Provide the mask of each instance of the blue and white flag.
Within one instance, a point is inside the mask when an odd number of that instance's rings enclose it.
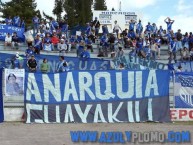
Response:
[[[113,71],[72,71],[64,73],[49,74],[31,73],[26,73],[25,90],[25,104],[27,116],[26,123],[67,123],[71,122],[88,123],[92,123],[107,122],[111,123],[118,122],[138,122],[151,121],[168,122],[170,121],[169,100],[169,83],[170,75],[169,71],[158,70],[132,71],[123,70],[119,71],[111,70]]]
[[[174,89],[175,103],[175,107],[178,108],[193,108],[193,73],[176,73]]]
[[[168,64],[168,68],[171,70],[177,70],[180,65],[182,68],[182,72],[193,72],[193,61],[187,61],[185,62],[180,62],[172,64]]]
[[[0,40],[3,41],[4,41],[7,34],[7,33],[14,34],[12,33],[16,32],[18,37],[19,37],[20,41],[25,41],[25,38],[24,33],[25,29],[23,28],[13,26],[7,25],[1,25],[0,23]]]

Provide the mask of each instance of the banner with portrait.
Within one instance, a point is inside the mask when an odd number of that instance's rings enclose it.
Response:
[[[4,89],[5,95],[5,97],[8,97],[14,99],[14,100],[19,97],[19,98],[23,97],[22,98],[23,101],[24,91],[24,82],[25,70],[23,69],[5,69],[4,79],[5,85]]]

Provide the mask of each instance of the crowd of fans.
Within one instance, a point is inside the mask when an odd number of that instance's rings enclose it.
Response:
[[[97,44],[98,50],[98,57],[107,57],[110,55],[116,57],[120,57],[124,55],[124,49],[130,49],[130,55],[153,60],[160,59],[160,52],[163,45],[168,45],[169,63],[173,62],[171,61],[178,62],[176,57],[178,50],[180,53],[181,61],[193,60],[193,37],[192,32],[188,33],[182,34],[180,29],[176,32],[172,31],[172,26],[175,21],[170,19],[169,17],[165,19],[167,30],[160,26],[159,27],[154,23],[147,22],[149,23],[144,27],[140,19],[139,22],[132,20],[130,21],[128,29],[122,31],[117,21],[115,21],[113,29],[113,33],[109,33],[108,27],[105,25],[102,26],[102,34],[99,34],[100,27],[100,23],[97,16],[94,21],[87,23],[85,32],[80,30],[80,33],[76,35],[69,35],[69,27],[68,23],[64,21],[58,22],[53,18],[49,23],[43,20],[41,20],[36,16],[32,19],[33,27],[33,34],[29,30],[26,35],[26,39],[29,48],[26,51],[26,56],[29,60],[33,59],[34,54],[40,54],[42,50],[47,51],[59,51],[59,56],[64,57],[66,53],[70,52],[72,48],[75,48],[77,53],[77,57],[88,59],[90,58],[90,55],[93,51],[93,44]],[[12,35],[8,33],[5,39],[5,47],[10,46],[14,49],[18,49],[19,45],[19,38],[16,32]],[[20,19],[18,15],[12,19],[10,17],[5,20],[6,25],[11,25],[19,27],[25,27],[25,22]],[[45,72],[46,65],[43,64],[42,68]],[[48,62],[44,59],[44,63]],[[68,64],[66,63],[64,66]]]

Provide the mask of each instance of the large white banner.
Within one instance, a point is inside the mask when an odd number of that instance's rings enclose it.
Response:
[[[4,74],[5,78],[4,77],[5,85],[5,90],[4,90],[6,98],[8,95],[8,97],[11,96],[11,97],[22,96],[24,95],[24,79],[25,73],[24,69],[5,69],[5,76]]]
[[[93,11],[93,19],[94,21],[95,17],[97,17],[101,25],[107,25],[108,29],[110,33],[113,31],[114,23],[114,21],[118,21],[117,22],[123,31],[126,27],[128,30],[129,25],[129,21],[132,19],[136,21],[140,19],[142,19],[142,15],[139,13],[136,14],[135,12],[131,12],[117,11],[99,11],[95,10],[97,11]],[[100,28],[100,32],[102,31]]]

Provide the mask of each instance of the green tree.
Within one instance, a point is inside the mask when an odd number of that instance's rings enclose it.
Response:
[[[94,10],[107,10],[106,1],[104,0],[95,0],[94,6]]]
[[[62,17],[61,15],[63,11],[63,2],[64,4],[63,0],[55,0],[55,6],[52,12],[53,12],[53,14],[57,16],[57,20],[60,21]]]
[[[13,17],[17,15],[21,18],[25,20],[27,25],[31,24],[32,22],[32,17],[33,19],[34,15],[38,15],[40,17],[41,15],[39,11],[40,10],[36,10],[37,4],[35,1],[36,0],[12,0],[8,2],[4,2],[4,4],[1,0],[0,3],[0,12],[4,13],[3,14],[3,16],[1,17],[5,18],[10,16]]]
[[[85,25],[86,23],[91,21],[92,19],[92,12],[91,8],[93,3],[93,0],[65,0],[64,5],[64,9],[66,13],[65,17],[68,22],[68,23],[70,26],[74,26],[79,24],[81,25]]]

